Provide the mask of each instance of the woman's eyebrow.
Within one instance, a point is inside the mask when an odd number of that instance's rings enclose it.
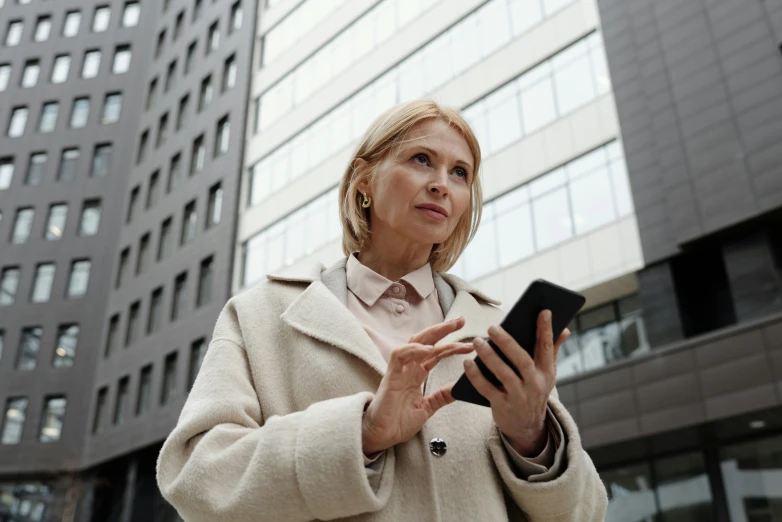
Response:
[[[411,148],[417,147],[427,151],[436,158],[440,158],[440,154],[436,151],[428,147],[421,145],[413,146]],[[472,166],[469,162],[462,160],[456,160],[456,163],[461,165],[467,167],[467,169],[471,171],[473,170]]]

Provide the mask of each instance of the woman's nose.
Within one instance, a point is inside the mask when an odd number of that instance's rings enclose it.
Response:
[[[430,183],[429,190],[432,193],[439,194],[444,197],[448,195],[447,179],[448,173],[438,170],[436,176],[432,179]]]

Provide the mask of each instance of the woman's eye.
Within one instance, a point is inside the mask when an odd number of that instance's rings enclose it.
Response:
[[[464,169],[458,168],[457,168],[455,172],[457,175],[458,176],[462,177],[461,178],[466,180],[468,178],[468,174],[467,173]]]
[[[422,164],[424,164],[428,163],[428,158],[426,154],[421,153],[414,155],[414,159],[418,162]]]

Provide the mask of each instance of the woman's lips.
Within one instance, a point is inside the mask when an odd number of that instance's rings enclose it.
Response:
[[[417,207],[417,209],[433,219],[439,221],[443,221],[447,218],[445,215],[432,209],[424,208]]]

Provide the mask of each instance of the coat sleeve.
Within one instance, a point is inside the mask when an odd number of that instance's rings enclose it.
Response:
[[[204,522],[218,520],[241,522],[325,520],[352,516],[382,509],[390,497],[394,468],[394,449],[387,450],[376,490],[372,487],[364,465],[361,438],[361,420],[365,404],[373,398],[369,392],[317,402],[303,411],[264,419],[238,326],[229,303],[221,314],[201,369],[176,426],[165,442],[158,459],[157,478],[161,492],[187,522]]]
[[[549,407],[558,421],[564,432],[565,458],[561,465],[563,469],[555,478],[542,482],[532,482],[520,478],[516,472],[501,440],[500,430],[495,427],[489,439],[489,447],[492,458],[511,497],[524,514],[529,522],[549,521],[554,522],[603,522],[608,503],[606,490],[588,454],[583,450],[575,422],[558,399],[555,391],[549,401]]]

